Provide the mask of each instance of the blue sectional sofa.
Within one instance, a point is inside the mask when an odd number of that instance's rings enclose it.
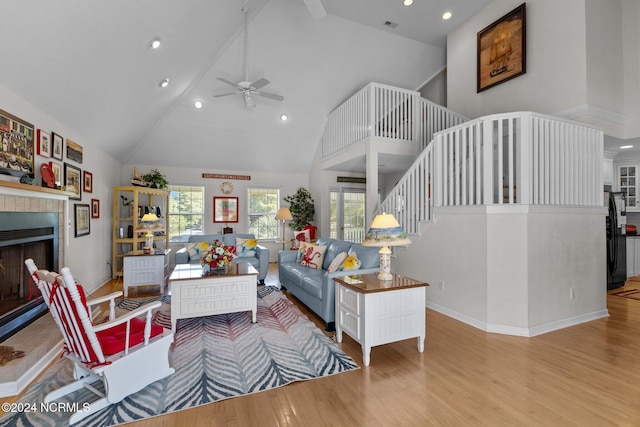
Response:
[[[317,244],[326,246],[322,268],[318,269],[302,266],[296,259],[298,251],[287,250],[278,252],[278,261],[279,280],[282,286],[321,318],[325,323],[326,331],[333,331],[335,327],[335,283],[332,278],[347,275],[377,273],[379,269],[379,247],[365,247],[360,244],[325,238],[317,239]],[[327,272],[328,267],[339,253],[353,251],[361,263],[359,270]]]
[[[256,250],[256,255],[249,257],[238,257],[233,260],[233,263],[240,262],[249,262],[255,267],[258,272],[257,280],[263,285],[268,271],[269,255],[269,249],[261,245],[257,245]],[[193,235],[189,238],[189,243],[196,243],[205,241],[210,243],[216,240],[222,241],[226,246],[236,246],[236,238],[247,239],[255,239],[255,234],[246,234],[233,233],[229,234]],[[199,259],[191,261],[185,247],[176,252],[175,259],[175,264],[200,263]]]

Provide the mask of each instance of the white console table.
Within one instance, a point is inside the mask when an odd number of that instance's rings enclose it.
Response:
[[[159,285],[161,293],[163,293],[167,282],[169,267],[169,255],[172,249],[165,249],[152,254],[144,254],[143,251],[136,251],[130,252],[124,255],[123,270],[123,286],[124,296],[128,298],[128,288],[131,287],[149,285]]]
[[[342,343],[342,332],[346,333],[362,346],[364,366],[369,366],[371,347],[416,337],[418,352],[423,353],[426,333],[426,283],[395,274],[390,282],[377,279],[377,274],[365,274],[352,279],[348,276],[335,278],[336,330],[337,341]]]

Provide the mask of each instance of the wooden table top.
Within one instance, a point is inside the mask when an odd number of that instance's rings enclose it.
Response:
[[[365,293],[382,292],[417,287],[425,287],[430,285],[428,283],[420,281],[404,276],[392,273],[393,279],[388,281],[378,279],[377,274],[356,275],[337,277],[333,279],[333,280],[350,289],[357,292]]]
[[[177,264],[174,269],[169,278],[169,281],[209,278],[238,276],[241,275],[257,275],[258,271],[248,262],[240,262],[233,264],[226,270],[212,270],[208,272],[205,271],[204,267],[199,264]]]

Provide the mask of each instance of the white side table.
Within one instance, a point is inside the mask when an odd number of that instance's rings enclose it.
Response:
[[[131,287],[149,285],[159,285],[162,294],[167,283],[169,263],[169,255],[172,249],[165,249],[152,254],[144,254],[143,251],[134,251],[124,255],[123,270],[123,287],[124,297],[128,297],[128,288]]]
[[[418,352],[423,353],[426,333],[426,289],[427,283],[394,274],[392,281],[383,281],[378,279],[376,274],[359,275],[354,281],[347,276],[332,279],[336,282],[335,290],[336,314],[336,337],[338,342],[342,342],[342,332],[346,333],[362,346],[364,366],[369,366],[371,347],[416,337]]]

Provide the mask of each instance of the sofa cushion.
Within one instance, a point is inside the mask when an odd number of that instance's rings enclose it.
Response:
[[[337,271],[341,268],[342,264],[348,256],[347,252],[341,252],[335,257],[327,269],[327,272],[333,272]]]
[[[325,273],[323,270],[313,270],[307,269],[308,271],[303,275],[301,287],[305,289],[304,290],[315,298],[320,299],[324,298],[322,295],[323,277]]]
[[[322,269],[324,257],[325,252],[327,248],[326,246],[314,245],[305,246],[305,250],[299,263],[303,266],[310,267],[316,269]]]
[[[236,238],[236,253],[239,258],[248,257],[256,257],[256,252],[257,240],[255,239]]]
[[[328,245],[323,266],[323,270],[328,270],[329,267],[334,258],[341,252],[349,252],[350,246],[351,248],[352,243],[344,241],[338,240],[332,240]]]
[[[356,253],[355,252],[351,252],[346,258],[341,265],[339,269],[343,271],[356,270],[360,269],[361,265],[361,261],[358,258]]]
[[[358,258],[361,262],[361,269],[377,268],[380,266],[379,261],[379,247],[365,247],[360,244],[353,244],[351,247],[351,252],[355,252]]]

